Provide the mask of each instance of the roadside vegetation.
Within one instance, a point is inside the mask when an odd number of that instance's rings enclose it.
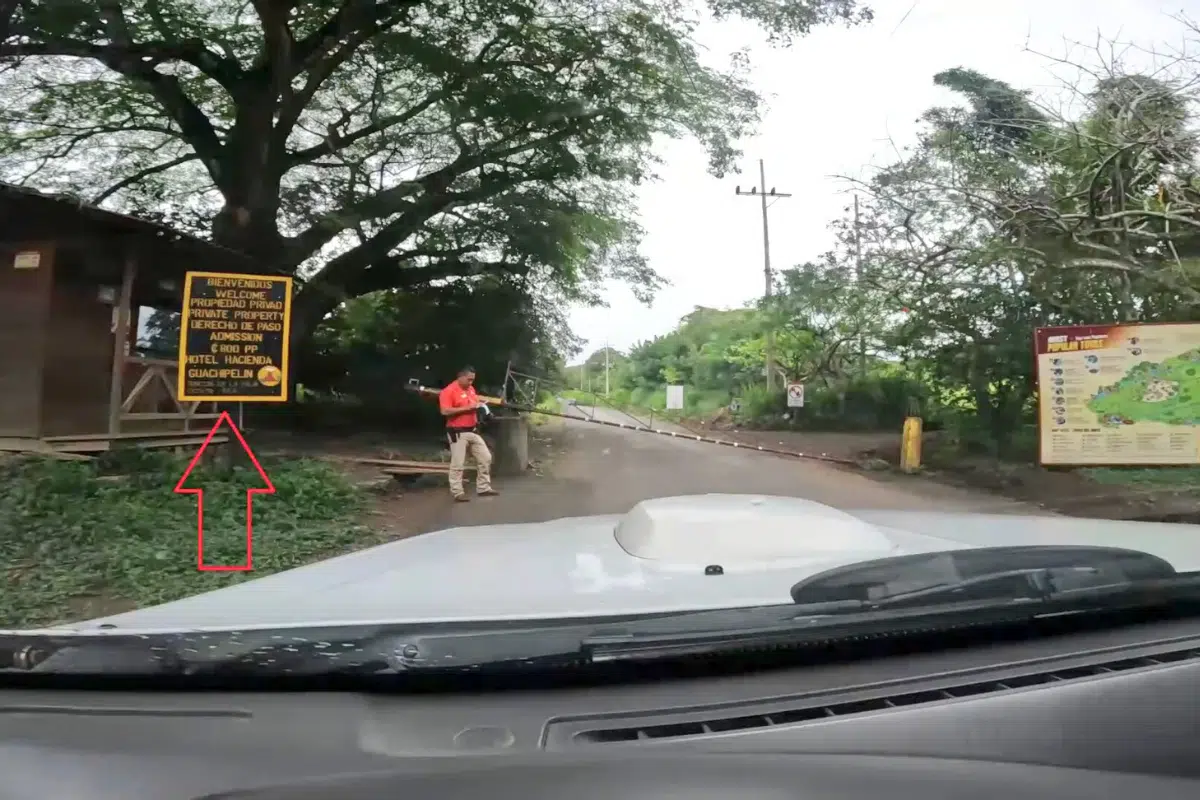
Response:
[[[580,345],[565,322],[571,304],[598,305],[605,285],[622,284],[648,302],[664,282],[641,254],[634,188],[652,175],[663,140],[688,138],[704,148],[712,175],[726,175],[741,161],[737,142],[755,130],[763,109],[744,54],[712,60],[695,42],[696,9],[658,0],[594,4],[565,0],[526,0],[488,5],[397,0],[247,6],[239,0],[166,0],[152,5],[65,0],[54,3],[8,3],[0,14],[0,180],[161,222],[243,253],[267,269],[296,278],[292,310],[292,378],[308,390],[283,407],[249,409],[250,426],[335,436],[400,429],[437,432],[437,406],[406,389],[410,379],[441,386],[463,365],[474,364],[484,391],[497,392],[509,362],[531,372],[549,372]],[[134,461],[60,462],[21,459],[0,468],[0,624],[34,624],[167,600],[250,577],[196,572],[195,499],[170,493],[184,464],[149,456]],[[355,525],[357,501],[338,474],[313,462],[282,461],[270,467],[279,493],[255,500],[256,574],[286,568],[362,542],[369,534]],[[853,0],[711,1],[709,15],[749,23],[779,45],[791,44],[818,27],[869,22],[870,14]],[[230,472],[205,489],[206,518],[231,538],[205,554],[233,558],[245,505],[239,475]],[[148,326],[136,347],[141,355],[178,358],[179,308],[143,309]]]
[[[440,421],[433,403],[405,389],[410,379],[441,386],[464,364],[475,365],[483,391],[497,393],[508,363],[586,396],[604,387],[604,351],[568,369],[582,348],[566,321],[571,305],[599,305],[606,286],[622,285],[648,303],[665,283],[643,256],[635,192],[654,175],[659,142],[688,138],[704,147],[712,176],[729,176],[743,160],[737,142],[756,131],[765,109],[744,52],[725,62],[696,45],[696,9],[668,1],[517,0],[498,5],[404,2],[298,4],[288,19],[258,19],[236,0],[164,0],[142,15],[133,5],[66,0],[19,4],[0,28],[0,179],[161,221],[240,251],[296,279],[293,377],[305,386],[304,398],[281,407],[248,409],[252,425],[335,435],[399,428],[436,431]],[[609,357],[610,404],[664,413],[666,384],[684,384],[687,419],[742,428],[811,431],[898,431],[903,417],[918,411],[933,434],[926,463],[967,476],[976,462],[1030,466],[1035,456],[1032,330],[1047,325],[1200,320],[1200,171],[1196,140],[1200,31],[1183,18],[1170,45],[1103,42],[1090,55],[1076,47],[1077,64],[1051,57],[1069,95],[1040,94],[958,66],[929,77],[956,101],[927,111],[912,145],[897,145],[895,160],[844,178],[861,202],[836,220],[831,252],[778,272],[773,300],[733,310],[698,308],[669,333]],[[195,500],[170,493],[184,464],[166,456],[121,456],[86,463],[18,459],[0,465],[0,623],[34,624],[171,599],[247,578],[195,570]],[[372,541],[358,521],[363,500],[337,472],[313,460],[269,464],[278,494],[256,500],[256,576]],[[868,23],[871,13],[853,0],[709,0],[709,16],[752,23],[776,44],[796,44],[817,26]],[[1187,470],[1088,470],[1089,486],[1148,492],[1199,485]],[[242,475],[216,473],[205,497],[212,527],[240,531]],[[178,314],[156,308],[138,350],[165,358],[177,357]],[[767,330],[774,331],[779,378],[806,384],[805,408],[789,413],[783,392],[762,388]],[[215,560],[238,546],[233,535],[210,552]],[[514,59],[555,69],[513,69]]]
[[[1034,328],[1051,325],[1200,321],[1200,164],[1197,160],[1197,80],[1200,76],[1200,32],[1183,18],[1177,28],[1185,46],[1153,59],[1154,43],[1104,44],[1076,63],[1054,60],[1071,100],[1064,106],[1061,92],[1039,94],[961,67],[932,76],[935,84],[956,94],[958,103],[927,110],[915,144],[898,148],[895,160],[844,178],[859,200],[858,224],[850,207],[833,226],[838,245],[820,258],[779,271],[772,300],[729,311],[697,307],[673,331],[620,353],[608,352],[610,400],[614,405],[664,409],[666,384],[685,385],[686,415],[698,421],[722,419],[741,428],[898,431],[905,415],[920,413],[931,433],[926,462],[943,469],[962,469],[988,459],[997,465],[1030,465],[1036,461],[1036,394],[1032,343]],[[1157,484],[1196,485],[1194,470],[1080,470],[1079,474],[1139,492]],[[766,392],[763,369],[767,330],[775,331],[779,380],[805,383],[805,408],[788,413],[784,391]],[[566,371],[566,382],[577,391],[604,392],[605,351]]]
[[[258,495],[254,502],[254,572],[200,572],[197,568],[196,497],[172,492],[188,461],[173,456],[137,451],[121,451],[116,455],[91,461],[63,461],[45,458],[10,458],[0,462],[0,627],[29,626],[122,611],[139,606],[165,602],[300,565],[379,540],[360,521],[365,498],[339,473],[320,461],[293,459],[263,462],[277,490],[274,495]],[[206,465],[197,469],[203,472],[206,542],[206,564],[244,564],[245,488],[261,485],[255,474],[245,469]]]

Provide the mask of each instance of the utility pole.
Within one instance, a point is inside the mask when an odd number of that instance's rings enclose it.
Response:
[[[758,188],[753,187],[748,191],[743,191],[740,186],[735,187],[735,195],[757,197],[760,201],[763,237],[764,291],[764,300],[769,301],[773,292],[773,277],[771,268],[768,211],[768,198],[790,198],[792,194],[779,192],[773,187],[768,191],[766,186],[764,161],[759,159],[760,184]],[[775,382],[775,338],[773,326],[767,329],[766,340],[765,367],[766,371],[766,384],[768,391],[773,390]]]
[[[609,343],[606,340],[605,347],[605,390],[604,392],[606,399],[609,395],[610,354]]]
[[[859,200],[856,192],[853,197],[854,222],[855,276],[856,289],[861,299],[862,261],[860,231],[860,223]],[[860,329],[858,345],[859,353],[859,368],[860,376],[865,377],[867,373],[867,368],[865,338],[862,328],[863,322],[860,317],[859,322]]]

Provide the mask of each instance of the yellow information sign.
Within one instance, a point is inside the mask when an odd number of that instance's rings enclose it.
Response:
[[[253,402],[286,402],[288,398],[288,364],[293,280],[289,277],[199,272],[189,272],[186,276],[181,320],[178,392],[180,401]]]
[[[1034,332],[1039,408],[1039,444],[1041,464],[1062,466],[1189,465],[1200,463],[1200,323],[1078,326],[1042,328]]]

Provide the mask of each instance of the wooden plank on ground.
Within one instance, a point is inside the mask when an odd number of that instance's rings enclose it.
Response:
[[[127,439],[122,443],[120,439],[99,441],[82,437],[77,440],[57,439],[51,443],[54,450],[61,453],[78,453],[105,452],[123,444],[128,447],[139,449],[197,448],[207,440],[207,434],[179,434],[169,438],[154,437],[150,439],[131,441]],[[227,444],[230,437],[217,434],[209,440],[209,444]]]
[[[415,464],[385,468],[381,470],[384,474],[397,476],[402,475],[445,474],[449,472],[449,465],[442,463],[428,463],[424,464],[414,463]],[[466,465],[463,472],[469,472],[475,469],[475,465]]]
[[[86,461],[93,460],[91,456],[75,453],[61,452],[52,448],[48,445],[37,440],[23,440],[35,442],[31,445],[22,445],[18,440],[8,440],[0,439],[0,453],[9,453],[16,456],[28,455],[65,460],[82,460]]]
[[[128,432],[113,434],[96,434],[62,435],[43,437],[42,441],[52,444],[63,442],[71,443],[89,441],[153,441],[183,437],[194,437],[198,436],[202,439],[207,435],[207,431],[193,431],[171,430],[167,431]]]
[[[47,444],[37,438],[29,437],[0,437],[0,451],[23,453],[46,452],[53,452],[52,448]]]
[[[399,459],[334,455],[320,455],[319,457],[325,460],[355,463],[367,466],[378,466],[387,468],[396,467],[439,465],[443,465],[448,468],[448,462],[435,462]]]

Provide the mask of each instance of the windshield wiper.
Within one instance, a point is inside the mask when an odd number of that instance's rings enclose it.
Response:
[[[874,600],[848,601],[863,610],[918,606],[923,606],[929,603],[962,602],[972,600],[996,601],[1016,603],[1041,602],[1068,595],[1093,596],[1107,592],[1123,592],[1131,586],[1131,581],[1106,582],[1102,572],[1086,567],[1067,567],[1063,568],[1030,568],[1007,570],[895,593]],[[1070,586],[1071,579],[1078,579],[1084,585]]]
[[[809,577],[791,587],[792,615],[772,625],[735,631],[682,631],[660,636],[591,637],[583,643],[593,661],[684,656],[776,644],[792,645],[844,635],[885,634],[901,626],[944,625],[958,619],[975,623],[1012,622],[1020,618],[1144,607],[1192,596],[1200,598],[1200,573],[1178,573],[1170,563],[1152,554],[1123,548],[1083,546],[1012,546],[930,553],[886,558],[835,568]]]
[[[885,558],[835,568],[808,577],[792,586],[790,593],[794,603],[807,606],[827,602],[861,601],[864,608],[942,600],[956,594],[965,599],[1039,600],[1078,589],[1092,589],[1174,577],[1178,573],[1168,561],[1147,553],[1123,548],[1084,546],[1008,546],[937,552]]]
[[[772,625],[733,631],[690,631],[659,635],[592,636],[581,642],[590,662],[629,660],[651,660],[831,641],[841,638],[887,635],[903,629],[934,629],[968,623],[974,626],[1010,624],[1069,614],[1110,613],[1174,604],[1186,600],[1200,601],[1200,573],[1181,573],[1172,578],[1144,580],[1083,588],[1045,591],[1041,596],[1000,597],[961,600],[962,592],[1008,578],[1028,579],[1033,586],[1042,582],[1043,576],[1031,570],[977,578],[873,602],[859,601],[839,601],[792,607],[790,616]]]

